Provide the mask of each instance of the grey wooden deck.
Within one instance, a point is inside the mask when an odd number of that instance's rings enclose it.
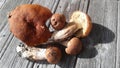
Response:
[[[118,0],[0,0],[0,68],[120,68],[120,26],[120,1]],[[32,62],[28,60],[20,58],[15,51],[16,45],[20,43],[20,41],[13,36],[10,32],[9,29],[9,25],[7,19],[7,13],[17,6],[18,5],[22,4],[26,4],[27,3],[35,3],[40,4],[47,7],[54,13],[64,13],[68,22],[69,17],[72,12],[76,10],[80,10],[90,15],[91,19],[92,19],[93,27],[91,34],[86,38],[82,40],[84,47],[83,51],[79,55],[75,56],[64,55],[64,57],[60,63],[56,64],[50,64],[45,61],[36,62]]]

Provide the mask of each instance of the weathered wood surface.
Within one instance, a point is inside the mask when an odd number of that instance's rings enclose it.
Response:
[[[120,46],[120,1],[118,0],[1,0],[0,3],[0,68],[120,68]],[[23,4],[27,4],[25,3],[35,4],[39,4],[47,7],[54,13],[62,13],[66,16],[67,20],[68,21],[71,14],[73,12],[76,10],[80,10],[86,13],[91,17],[93,25],[93,27],[92,31],[88,37],[82,40],[84,47],[83,51],[78,55],[76,56],[64,55],[64,56],[60,63],[56,64],[50,64],[45,61],[35,62],[30,61],[25,59],[20,58],[17,54],[15,49],[16,47],[16,45],[20,44],[20,41],[17,39],[10,33],[9,26],[7,19],[7,13],[13,9],[18,5]],[[53,29],[51,28],[50,28],[51,30]]]

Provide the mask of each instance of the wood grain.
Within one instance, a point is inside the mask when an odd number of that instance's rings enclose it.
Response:
[[[0,3],[0,68],[120,68],[120,25],[120,1],[118,0],[1,0]],[[75,11],[78,10],[82,11],[88,14],[91,18],[93,25],[92,31],[91,32],[89,36],[81,40],[83,43],[83,51],[79,54],[76,56],[72,56],[64,54],[62,59],[60,63],[56,64],[50,64],[46,61],[40,61],[38,62],[30,61],[26,59],[24,59],[18,56],[15,49],[17,44],[18,46],[21,42],[21,41],[14,37],[11,33],[9,29],[9,25],[7,20],[7,16],[8,12],[15,8],[17,6],[21,4],[27,4],[25,3],[35,4],[39,4],[44,6],[48,8],[53,12],[51,13],[63,13],[66,17],[68,23],[71,14]],[[53,31],[55,30],[50,26],[50,30]],[[49,20],[47,23],[47,26],[49,26]]]
[[[117,42],[116,52],[117,50],[116,57],[116,68],[120,68],[120,49],[119,51],[120,47],[120,1],[118,1],[118,17],[117,30],[117,38],[116,36],[117,40],[116,44]]]

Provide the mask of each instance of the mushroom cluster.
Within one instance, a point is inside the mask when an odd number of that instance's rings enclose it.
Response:
[[[51,63],[55,64],[59,62],[62,57],[62,52],[60,47],[59,46],[63,45],[64,46],[67,47],[63,50],[68,54],[71,55],[75,55],[80,53],[82,49],[82,43],[80,39],[85,37],[88,36],[91,30],[92,26],[91,20],[89,16],[87,14],[80,11],[76,11],[72,14],[70,19],[68,23],[66,23],[66,19],[64,15],[64,14],[57,13],[53,14],[52,13],[49,9],[40,5],[34,4],[25,4],[17,7],[9,13],[8,18],[8,19],[10,26],[10,30],[13,34],[16,37],[22,41],[24,43],[16,47],[17,51],[21,57],[34,60],[45,60],[45,59],[50,63]],[[46,22],[49,18],[51,26],[56,30],[54,32],[50,32],[48,27],[46,26]],[[60,44],[62,44],[60,45],[56,44],[52,44],[48,43],[49,41],[50,38],[52,41],[52,43],[56,42]],[[36,46],[40,46],[39,48]]]
[[[92,25],[90,17],[85,13],[84,13],[80,11],[75,11],[71,16],[70,20],[69,21],[63,29],[57,31],[52,34],[52,38],[53,40],[58,42],[65,46],[66,46],[65,52],[68,54],[73,55],[79,54],[82,49],[82,43],[80,39],[85,37],[88,36],[92,28]],[[52,23],[51,25],[53,26]]]

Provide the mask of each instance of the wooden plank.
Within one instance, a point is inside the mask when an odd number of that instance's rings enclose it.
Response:
[[[6,2],[5,0],[1,0],[0,3],[0,10],[1,12],[2,8]],[[0,31],[1,31],[5,24],[1,23],[0,24]],[[5,23],[5,19],[1,19],[3,23],[4,21]]]
[[[0,9],[2,6],[5,2],[5,0],[1,0],[0,3]]]
[[[117,40],[116,41],[117,37],[115,37],[117,34],[117,28],[118,16],[118,12],[117,8],[118,10],[118,5],[117,1],[110,1],[108,0],[106,3],[105,12],[104,23],[103,23],[105,27],[106,27],[111,31],[107,31],[105,32],[104,30],[104,35],[102,39],[103,42],[107,41],[105,42],[108,44],[102,44],[102,47],[104,47],[104,51],[103,49],[104,55],[101,55],[102,59],[101,66],[101,68],[107,68],[105,67],[113,68],[117,67],[115,66],[116,64],[116,48],[117,42],[116,44]],[[112,32],[114,33],[111,33]]]
[[[6,44],[10,35],[9,29],[8,28],[8,23],[6,26],[5,25],[3,29],[0,33],[0,54],[3,48],[4,50],[4,46],[6,48],[4,45]]]
[[[34,0],[33,3],[34,4],[39,4],[48,8],[53,12],[56,10],[57,5],[59,2],[59,0],[50,0],[52,1],[43,0],[39,1],[41,0]]]
[[[83,52],[79,55],[77,59],[76,68],[80,67],[83,68],[117,68],[115,67],[116,63],[116,56],[115,58],[116,54],[116,36],[115,38],[117,31],[116,33],[117,21],[117,1],[101,0],[90,0],[90,3],[88,8],[85,9],[88,9],[88,13],[90,16],[92,20],[93,24],[93,28],[91,33],[87,38],[83,39],[82,40],[84,47],[84,48]]]
[[[18,57],[15,50],[16,48],[15,44],[16,46],[18,42],[15,41],[15,38],[14,38],[10,40],[12,41],[8,44],[5,46],[8,46],[5,52],[4,53],[4,54],[1,59],[0,63],[0,67],[3,68],[9,68],[7,67],[13,68],[11,67],[15,68],[13,66],[18,63],[15,61],[19,61]],[[25,60],[22,60],[22,64],[24,61]],[[19,66],[20,68],[20,65]]]
[[[5,0],[0,0],[0,10],[5,3],[6,2],[8,1]]]
[[[84,2],[83,9],[82,10],[83,12],[88,13],[89,8],[90,0],[83,0]]]
[[[116,34],[117,38],[117,46],[116,51],[117,49],[116,58],[116,68],[120,68],[120,49],[119,51],[120,47],[120,1],[118,1],[118,17],[117,30],[117,36]]]
[[[16,7],[16,6],[24,3],[28,3],[32,1],[30,0],[21,1],[19,0],[6,0],[6,1],[2,7],[0,9],[0,22],[1,20],[0,25],[0,32],[5,25],[6,25],[7,21],[6,18],[7,20],[7,15],[9,11]],[[13,3],[13,1],[14,1],[14,2]]]

